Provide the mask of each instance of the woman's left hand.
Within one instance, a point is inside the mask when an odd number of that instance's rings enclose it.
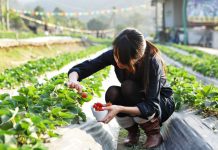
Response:
[[[118,105],[110,105],[112,106],[108,106],[103,108],[104,110],[108,110],[109,112],[105,118],[100,122],[102,122],[106,123],[106,124],[110,122],[121,110],[120,108],[122,107]]]

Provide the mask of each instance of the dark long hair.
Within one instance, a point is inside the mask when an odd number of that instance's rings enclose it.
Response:
[[[165,66],[159,52],[158,48],[154,46],[151,42],[145,41],[143,34],[137,30],[136,29],[128,28],[129,29],[125,29],[119,33],[117,37],[114,39],[113,44],[114,54],[118,59],[118,60],[121,64],[126,65],[130,68],[131,68],[134,73],[135,71],[135,65],[132,60],[139,61],[143,63],[142,67],[144,75],[143,74],[144,89],[146,94],[149,83],[150,65],[150,61],[151,57],[156,56],[161,60],[164,69],[165,67]]]

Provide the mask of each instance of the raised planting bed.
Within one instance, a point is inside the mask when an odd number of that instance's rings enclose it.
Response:
[[[55,137],[60,136],[55,132],[56,126],[66,126],[73,123],[78,123],[81,121],[86,121],[86,116],[81,108],[84,103],[90,101],[93,95],[95,94],[99,95],[102,90],[102,81],[106,78],[109,73],[109,68],[107,68],[82,81],[82,85],[85,87],[84,92],[88,93],[88,97],[85,98],[80,95],[74,90],[69,89],[64,83],[68,82],[67,81],[67,74],[61,74],[51,79],[44,84],[37,84],[33,86],[23,87],[18,90],[19,94],[15,96],[10,97],[9,94],[4,94],[0,95],[0,114],[1,118],[0,123],[0,147],[7,149],[8,148],[16,149],[18,147],[21,149],[29,149],[33,148],[46,149],[42,144],[44,142],[48,142],[50,137]],[[94,78],[96,80],[91,80]]]
[[[180,62],[186,66],[190,66],[193,70],[198,72],[206,76],[217,78],[218,78],[218,60],[217,58],[213,58],[213,60],[210,56],[209,58],[204,57],[202,58],[194,56],[190,54],[191,55],[185,55],[177,52],[173,50],[168,47],[162,45],[158,45],[158,48],[164,53],[171,58],[179,62]]]

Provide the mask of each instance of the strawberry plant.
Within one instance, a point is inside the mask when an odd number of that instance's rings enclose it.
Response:
[[[184,55],[173,50],[169,48],[162,45],[158,45],[158,48],[164,53],[171,58],[187,66],[190,66],[193,70],[198,72],[206,76],[218,78],[218,60],[216,56],[213,56],[205,54],[202,56],[197,57],[190,54],[191,55]]]
[[[174,96],[176,104],[176,108],[179,109],[182,105],[187,104],[191,106],[195,107],[198,109],[206,110],[208,109],[212,110],[215,114],[218,114],[218,88],[217,88],[212,85],[206,85],[206,86],[201,83],[197,81],[195,77],[187,73],[184,69],[178,68],[172,66],[168,66],[167,71],[167,76],[170,83],[174,91]]]
[[[172,46],[185,51],[191,54],[197,55],[199,57],[203,57],[201,58],[206,57],[212,59],[217,58],[217,56],[212,55],[205,52],[203,52],[199,50],[198,50],[195,48],[190,47],[185,45],[172,44]]]
[[[107,68],[93,75],[88,79],[83,80],[81,83],[84,87],[84,92],[87,93],[86,97],[80,95],[77,91],[73,89],[69,89],[64,83],[66,83],[68,79],[66,74],[61,74],[50,79],[44,84],[36,84],[32,86],[26,87],[22,87],[18,90],[19,94],[15,96],[10,97],[9,93],[0,95],[0,103],[1,101],[0,110],[0,148],[2,147],[5,149],[13,148],[28,149],[33,149],[34,147],[40,149],[45,149],[41,143],[48,142],[50,137],[58,137],[59,135],[54,131],[57,126],[64,126],[68,125],[72,123],[78,123],[81,121],[86,121],[86,117],[81,108],[84,103],[90,101],[94,94],[99,94],[99,91],[102,91],[102,85],[101,83],[108,74],[110,68]],[[93,78],[97,80],[89,81]]]
[[[101,50],[107,46],[104,45],[100,45],[96,46],[93,46],[86,49],[82,51],[70,53],[66,53],[61,55],[54,58],[44,58],[34,61],[29,61],[29,62],[25,64],[11,69],[7,69],[2,73],[0,75],[0,88],[13,88],[16,86],[23,85],[27,82],[32,83],[37,83],[37,76],[41,75],[46,72],[60,69],[60,68],[74,60],[87,56],[96,52],[97,51]]]

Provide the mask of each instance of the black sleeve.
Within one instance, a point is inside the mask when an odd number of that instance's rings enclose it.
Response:
[[[160,107],[159,103],[160,99],[160,83],[161,73],[163,68],[161,63],[162,62],[156,59],[158,58],[155,58],[151,60],[150,69],[150,73],[148,90],[145,96],[145,100],[142,102],[137,104],[137,106],[139,109],[141,113],[141,117],[147,119],[149,119],[147,118],[155,113],[158,115],[159,115],[159,111]]]
[[[91,60],[87,60],[79,64],[78,64],[70,69],[68,72],[68,77],[70,73],[75,71],[76,72],[78,73],[79,77],[78,81],[80,81],[96,72],[104,68],[105,67],[110,65],[113,64],[114,59],[113,56],[113,50],[108,50],[110,51],[105,52],[96,58]]]

